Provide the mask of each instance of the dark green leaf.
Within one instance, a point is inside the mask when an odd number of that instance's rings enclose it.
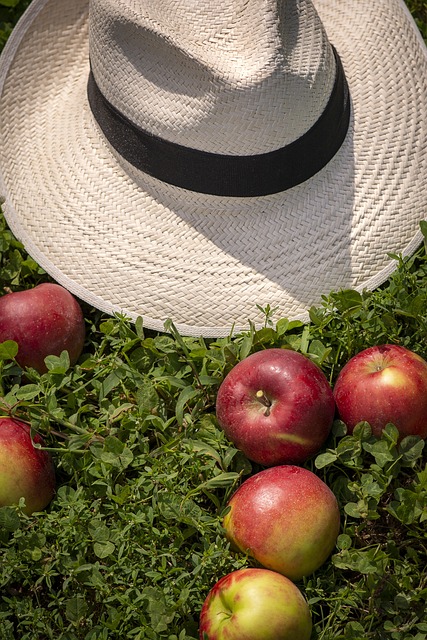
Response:
[[[21,524],[20,518],[15,509],[8,506],[4,506],[0,508],[0,528],[2,528],[9,532],[13,532],[18,530],[20,528]]]
[[[84,598],[79,596],[77,596],[66,600],[65,613],[68,620],[73,623],[77,623],[86,616],[88,610],[88,606]]]

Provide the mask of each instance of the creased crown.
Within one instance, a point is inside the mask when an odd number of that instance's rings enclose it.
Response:
[[[147,131],[175,143],[214,153],[237,155],[264,153],[284,146],[300,137],[317,121],[329,98],[335,78],[335,63],[333,51],[316,10],[310,0],[215,0],[208,3],[194,0],[90,0],[90,58],[95,79],[106,99],[135,124]]]

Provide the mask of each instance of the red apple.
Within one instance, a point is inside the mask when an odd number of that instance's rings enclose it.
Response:
[[[292,463],[299,464],[319,451],[330,431],[335,413],[335,406],[332,390],[327,379],[319,367],[302,354],[288,349],[273,348],[254,353],[240,362],[230,371],[221,384],[217,395],[216,410],[218,421],[227,436],[249,459],[265,466]]]
[[[368,348],[362,351],[348,361],[339,374],[334,389],[334,394],[339,416],[347,426],[349,433],[353,432],[355,425],[362,421],[366,421],[370,424],[374,435],[379,436],[386,425],[391,422],[398,428],[401,437],[412,435],[427,438],[427,362],[418,355],[403,347],[396,345],[385,344]]]
[[[82,352],[85,336],[85,326],[82,310],[76,299],[63,287],[57,284],[45,283],[27,290],[7,294],[0,298],[0,342],[13,339],[18,345],[19,349],[16,359],[21,367],[31,367],[42,373],[47,370],[44,360],[49,355],[59,356],[62,351],[68,351],[71,363],[75,363]]]
[[[263,470],[247,479],[237,490],[228,503],[230,510],[224,517],[223,524],[227,537],[235,548],[251,556],[266,568],[274,570],[295,581],[315,571],[325,562],[334,548],[340,527],[340,516],[337,501],[333,493],[321,479],[309,470],[294,465],[282,465]]]
[[[8,505],[18,504],[21,497],[25,498],[25,511],[28,515],[35,511],[41,511],[49,504],[55,494],[55,471],[50,454],[46,451],[38,449],[33,446],[33,441],[43,446],[43,440],[38,434],[34,434],[32,440],[29,426],[19,420],[4,417],[0,419],[0,507]]]
[[[312,626],[311,617],[308,605],[299,589],[287,578],[275,572],[263,569],[249,568],[235,571],[221,578],[210,591],[201,610],[199,630],[200,640],[310,640]]]

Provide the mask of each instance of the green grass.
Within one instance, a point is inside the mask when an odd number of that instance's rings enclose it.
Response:
[[[170,334],[156,334],[121,317],[111,318],[83,304],[87,328],[85,351],[76,367],[70,367],[66,356],[48,358],[48,373],[27,372],[24,379],[6,344],[0,347],[0,412],[25,418],[43,435],[56,461],[59,491],[47,511],[27,517],[19,507],[0,507],[0,639],[5,640],[46,640],[197,639],[199,610],[209,589],[223,574],[255,563],[230,551],[221,528],[221,515],[232,492],[244,478],[260,469],[227,442],[215,419],[215,395],[222,378],[236,362],[255,350],[288,345],[319,363],[332,385],[343,363],[356,352],[370,345],[386,342],[401,344],[427,358],[427,259],[424,245],[411,259],[398,259],[398,269],[388,282],[375,292],[360,294],[350,291],[329,294],[320,308],[312,309],[310,325],[282,320],[273,326],[265,309],[265,328],[230,338],[207,340],[181,337],[170,324]],[[426,602],[427,596],[427,471],[424,441],[410,437],[398,444],[396,430],[390,425],[379,440],[372,437],[366,424],[349,437],[338,420],[326,445],[306,466],[317,473],[334,491],[341,507],[342,527],[335,552],[320,570],[297,583],[309,601],[314,623],[313,640],[425,640],[427,636]],[[20,290],[50,279],[25,252],[0,217],[0,289]],[[24,3],[6,9],[0,0],[0,42],[4,42]],[[407,2],[425,31],[425,2]]]

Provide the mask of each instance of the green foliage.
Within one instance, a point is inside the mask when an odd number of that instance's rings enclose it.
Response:
[[[215,396],[222,378],[240,360],[255,351],[277,346],[301,351],[321,367],[332,384],[344,362],[361,349],[384,342],[400,344],[427,358],[427,260],[424,246],[411,258],[395,257],[398,268],[388,282],[375,292],[338,291],[326,296],[321,307],[312,309],[310,325],[283,319],[274,324],[270,307],[264,308],[265,326],[219,340],[182,338],[170,321],[163,335],[146,330],[141,319],[133,324],[123,317],[111,318],[83,304],[87,330],[85,350],[77,365],[71,368],[67,354],[47,358],[48,372],[22,371],[15,361],[16,344],[10,341],[0,344],[0,413],[31,421],[32,428],[42,434],[57,466],[58,491],[47,510],[27,517],[21,505],[0,508],[0,637],[4,640],[106,640],[123,639],[195,640],[198,636],[198,614],[208,591],[222,575],[245,566],[255,566],[251,560],[230,550],[220,524],[229,497],[244,478],[260,469],[228,443],[215,418]],[[298,584],[308,599],[314,619],[313,640],[426,640],[427,556],[427,475],[425,442],[411,436],[400,441],[395,427],[388,425],[381,438],[373,438],[368,424],[360,424],[351,436],[338,420],[324,449],[305,465],[331,486],[340,503],[342,526],[334,553],[321,569]],[[49,278],[23,250],[0,216],[0,293],[28,288]],[[0,0],[0,48],[29,1]],[[407,2],[425,33],[425,3]]]
[[[312,593],[317,604],[319,588],[323,590],[321,631],[318,638],[392,638],[396,640],[425,639],[427,630],[425,614],[427,593],[427,575],[425,567],[427,557],[425,523],[427,519],[427,467],[424,452],[424,441],[416,437],[406,437],[400,443],[396,428],[392,425],[387,426],[380,439],[372,437],[368,423],[359,424],[351,435],[341,436],[345,431],[344,424],[336,422],[330,447],[316,457],[314,467],[321,472],[339,499],[343,513],[342,530],[337,542],[337,552],[332,556],[330,571],[322,573],[316,581],[309,578],[305,593]],[[336,590],[330,594],[325,579],[334,580]],[[341,630],[338,635],[331,634],[331,628]]]
[[[427,5],[425,0],[408,0],[406,4],[407,4],[410,11],[414,19],[418,26],[418,27],[427,45]]]
[[[3,546],[0,574],[0,620],[11,637],[30,638],[41,637],[87,638],[120,637],[169,638],[174,627],[180,639],[197,636],[197,614],[200,604],[200,574],[213,580],[225,572],[244,565],[244,559],[232,558],[223,540],[219,517],[220,506],[235,486],[244,467],[205,409],[212,406],[222,355],[218,348],[217,358],[208,358],[202,344],[186,341],[184,352],[171,337],[162,336],[145,337],[141,325],[133,328],[123,319],[103,319],[98,328],[92,327],[92,349],[75,369],[70,369],[67,355],[48,359],[49,371],[43,376],[29,370],[23,383],[12,362],[2,381],[7,390],[2,401],[3,410],[30,419],[35,430],[43,432],[56,459],[60,487],[50,510],[26,519],[18,509],[0,508],[0,529]]]
[[[32,0],[0,0],[0,52],[18,19],[29,5]]]

